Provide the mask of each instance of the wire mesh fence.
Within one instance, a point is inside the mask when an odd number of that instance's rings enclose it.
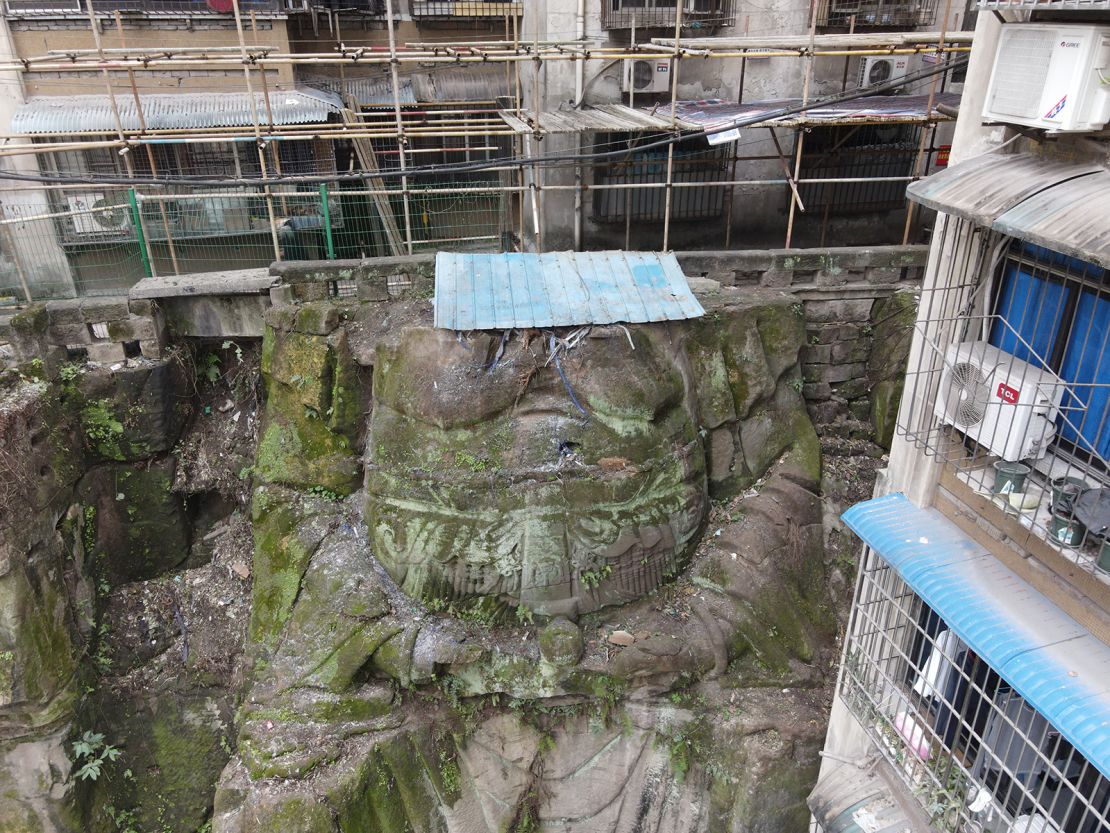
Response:
[[[36,193],[36,198],[5,204],[0,219],[0,304],[55,298],[119,293],[146,277],[267,267],[272,261],[363,258],[436,249],[448,245],[457,249],[495,251],[511,240],[510,203],[513,196],[494,181],[475,177],[468,180],[410,183],[406,193],[399,181],[371,188],[362,183],[274,188],[251,187],[218,189],[198,187],[59,189]]]

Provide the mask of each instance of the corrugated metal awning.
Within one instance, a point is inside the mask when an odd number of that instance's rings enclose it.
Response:
[[[993,225],[995,229],[1005,234],[1110,268],[1110,171],[1101,170],[1096,173],[1068,180],[1031,196],[999,217]]]
[[[988,154],[950,167],[908,186],[907,197],[927,207],[969,220],[981,225],[990,226],[1004,213],[1032,196],[1061,183],[1103,170],[1095,165],[1079,165],[1026,154],[1016,155]]]
[[[1104,775],[1110,778],[1110,649],[935,510],[918,508],[899,493],[858,503],[841,516],[847,525],[885,559],[928,605],[945,620],[949,627],[1066,737]]]
[[[807,798],[807,804],[824,833],[903,833],[923,829],[921,814],[899,800],[900,792],[872,768],[863,769],[849,764],[840,764],[824,775]]]
[[[146,94],[139,97],[146,128],[150,130],[245,126],[254,124],[249,94],[242,92],[204,93]],[[48,133],[77,134],[117,130],[117,126],[109,97],[104,95],[34,97],[18,107],[12,117],[11,133],[30,135]],[[303,89],[270,92],[268,111],[265,93],[255,93],[255,109],[261,124],[268,124],[270,112],[276,125],[323,123],[343,108],[340,98],[328,91]],[[129,95],[116,95],[115,102],[124,130],[135,131],[142,129],[134,97]]]
[[[434,326],[454,330],[480,330],[618,323],[639,323],[696,318],[705,312],[693,295],[675,256],[627,252],[600,252],[529,254],[469,254],[440,252],[436,260]]]

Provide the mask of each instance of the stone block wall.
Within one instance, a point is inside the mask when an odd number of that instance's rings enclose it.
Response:
[[[130,355],[142,355],[148,358],[160,358],[166,342],[166,333],[164,319],[157,305],[146,299],[135,299],[124,296],[113,296],[52,301],[32,306],[10,320],[8,333],[16,360],[26,361],[36,358],[52,363],[64,360],[68,349],[83,349],[91,361],[109,363],[122,361]]]
[[[867,438],[889,448],[916,306],[915,292],[920,284],[927,253],[925,245],[738,252],[679,253],[679,259],[687,276],[702,275],[727,285],[772,287],[794,294],[804,306],[806,321],[806,344],[802,352],[804,395],[818,433]]]

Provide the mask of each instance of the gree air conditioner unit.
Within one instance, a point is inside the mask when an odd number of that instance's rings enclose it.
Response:
[[[935,406],[935,414],[945,423],[953,426],[1003,460],[1016,461],[1043,457],[1056,432],[1055,423],[1063,392],[1063,383],[1055,374],[1037,368],[983,341],[954,344],[948,351]]]
[[[857,86],[862,89],[877,86],[905,76],[909,71],[910,64],[908,55],[895,55],[893,56],[869,56],[861,58],[858,71]]]
[[[624,59],[622,82],[622,92],[649,93],[666,92],[670,90],[671,76],[671,64],[670,59],[638,59]]]
[[[125,232],[130,228],[130,217],[128,207],[111,201],[102,193],[85,193],[67,196],[67,202],[71,215],[74,231],[78,235],[94,235],[117,234]]]
[[[1058,132],[1099,131],[1110,119],[1110,26],[1045,23],[1004,24],[1001,32],[983,114],[984,121],[1016,124]]]

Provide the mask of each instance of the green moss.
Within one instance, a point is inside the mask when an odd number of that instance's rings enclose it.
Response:
[[[49,325],[49,318],[45,304],[37,303],[31,305],[11,318],[9,324],[13,331],[25,337],[45,333]]]
[[[253,598],[250,628],[251,641],[264,646],[274,645],[291,613],[306,567],[318,541],[293,534],[302,519],[300,507],[296,497],[273,487],[261,486],[253,492],[252,513],[254,539]]]

